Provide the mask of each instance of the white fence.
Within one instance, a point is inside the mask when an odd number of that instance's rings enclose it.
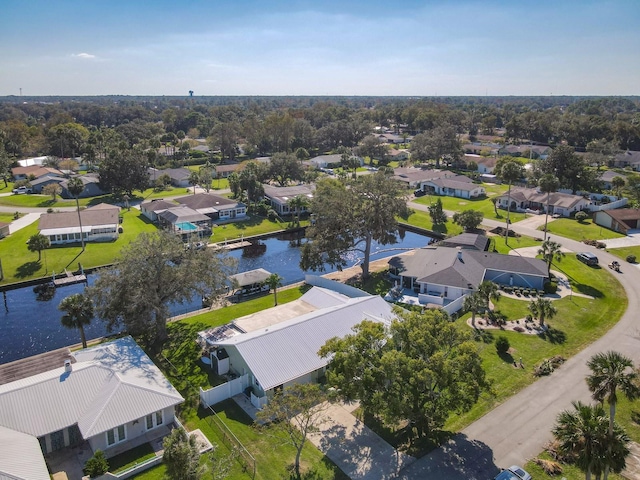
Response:
[[[266,396],[260,397],[255,396],[253,392],[251,392],[251,402],[253,406],[259,409],[260,409],[269,402]]]
[[[462,305],[464,301],[465,296],[463,296],[442,307],[442,310],[446,311],[449,315],[450,315],[456,312],[462,308]]]
[[[201,403],[205,408],[230,398],[244,391],[249,385],[249,374],[244,375],[207,390],[200,389],[200,399]]]
[[[625,206],[628,202],[628,198],[623,198],[616,201],[613,201],[609,203],[598,205],[593,205],[593,204],[589,206],[589,210],[592,212],[607,210],[611,210]]]

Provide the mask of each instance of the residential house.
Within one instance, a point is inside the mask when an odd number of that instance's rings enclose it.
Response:
[[[39,233],[48,237],[52,245],[58,244],[77,243],[81,241],[81,234],[86,242],[100,242],[117,240],[119,233],[119,207],[102,203],[79,211],[82,222],[82,228],[80,225],[77,211],[67,212],[45,213],[40,216],[38,228]]]
[[[540,212],[545,212],[547,203],[547,194],[533,188],[516,187],[512,187],[510,197],[511,205],[510,210],[522,212],[528,210]],[[589,200],[581,196],[558,192],[552,192],[549,196],[549,214],[555,214],[565,217],[569,217],[576,212],[588,208],[591,203]],[[506,193],[497,198],[497,204],[499,208],[507,209],[509,195]]]
[[[405,161],[409,159],[410,155],[409,151],[405,149],[397,150],[399,149],[397,149],[392,148],[387,151],[387,158],[391,161]]]
[[[406,184],[409,189],[422,189],[425,182],[445,176],[456,176],[453,172],[446,170],[425,169],[413,167],[409,167],[405,168],[395,168],[393,178],[401,182]]]
[[[51,457],[64,448],[80,446],[88,455],[100,449],[108,457],[140,444],[140,439],[159,438],[169,433],[175,417],[175,407],[185,400],[130,336],[74,352],[60,365],[40,363],[41,369],[36,374],[0,385],[0,478],[44,480],[49,478],[43,454]]]
[[[343,157],[339,154],[334,154],[330,155],[322,155],[314,157],[302,163],[312,168],[320,169],[323,168],[331,168],[335,167],[340,166]]]
[[[612,170],[606,170],[600,174],[597,180],[600,184],[601,188],[605,190],[612,190],[613,188],[612,182],[613,178],[618,177],[622,177],[626,182],[626,175],[616,172]]]
[[[472,292],[484,281],[488,280],[500,284],[542,290],[548,278],[548,268],[546,263],[539,259],[495,253],[471,248],[454,248],[438,246],[419,249],[409,256],[403,254],[389,259],[390,275],[397,279],[402,287],[410,289],[417,293],[420,304],[427,305],[445,306]]]
[[[18,165],[22,167],[27,167],[36,165],[37,166],[41,166],[47,161],[48,157],[46,156],[40,156],[38,157],[33,157],[20,160],[17,161]]]
[[[294,209],[290,208],[289,203],[290,200],[298,196],[306,197],[310,202],[313,197],[315,189],[315,186],[307,184],[303,184],[294,186],[282,187],[278,187],[267,184],[264,184],[264,198],[269,201],[272,208],[280,215],[287,215],[293,213]],[[307,208],[302,208],[299,213],[303,213],[307,211]]]
[[[630,230],[636,230],[640,228],[640,209],[623,208],[623,209],[602,210],[594,213],[594,221],[596,224],[614,231],[627,235]]]
[[[463,175],[456,175],[452,176],[446,176],[422,182],[422,189],[433,194],[469,199],[486,195],[486,189],[480,184],[473,183],[470,178]]]
[[[635,171],[640,171],[640,151],[631,151],[627,150],[627,151],[617,154],[614,158],[612,163],[614,167],[623,168],[629,167]]]
[[[78,175],[74,177],[80,179],[83,184],[83,189],[78,198],[85,198],[103,195],[106,193],[100,186],[100,182],[99,175],[95,174],[86,174],[84,175]],[[65,180],[59,184],[62,188],[61,196],[66,199],[76,198],[68,191],[68,180]]]
[[[384,144],[401,144],[405,143],[405,140],[402,135],[400,135],[393,133],[383,133],[376,135],[380,142]],[[406,142],[409,143],[412,137],[408,136]]]
[[[493,174],[497,161],[496,157],[490,157],[482,156],[478,155],[466,154],[464,158],[465,163],[469,164],[470,162],[474,162],[477,166],[477,172],[481,174]]]
[[[507,155],[516,157],[520,157],[524,155],[530,156],[534,159],[546,159],[552,151],[551,147],[542,145],[510,145],[505,145],[497,151],[499,155]]]
[[[16,181],[22,180],[26,180],[32,178],[36,179],[46,175],[63,176],[63,174],[60,170],[50,167],[46,167],[39,165],[30,165],[32,166],[19,167],[15,167],[11,169],[12,175]]]
[[[159,214],[171,208],[175,208],[177,205],[175,202],[162,199],[154,199],[149,201],[144,202],[140,205],[141,213],[146,217],[153,222],[158,222],[158,214]]]
[[[176,234],[182,235],[183,240],[188,240],[188,237],[195,235],[202,237],[211,235],[211,219],[206,215],[200,213],[184,205],[178,205],[156,214],[160,227]]]
[[[155,181],[163,175],[167,175],[170,177],[171,183],[174,187],[189,187],[189,177],[191,174],[191,170],[183,167],[181,168],[157,169],[153,168],[148,169],[150,185],[155,185]]]
[[[314,287],[293,303],[278,306],[237,320],[230,324],[199,333],[199,342],[211,352],[212,366],[218,375],[228,375],[232,378],[240,377],[244,382],[243,387],[251,391],[251,397],[253,405],[264,405],[273,394],[293,384],[315,382],[323,379],[328,359],[319,356],[318,351],[330,338],[350,335],[354,326],[364,320],[388,323],[395,317],[391,305],[378,296],[373,296],[360,292],[364,296],[352,297],[324,288]]]
[[[214,221],[234,220],[246,217],[247,207],[245,204],[232,199],[213,194],[205,193],[200,193],[193,195],[189,195],[175,199],[179,204],[184,205],[196,211],[201,214],[205,215]]]
[[[228,178],[229,175],[239,170],[240,168],[240,164],[223,164],[215,166],[216,172],[216,178]]]
[[[474,154],[482,156],[493,155],[497,155],[498,151],[503,145],[493,142],[474,142],[472,143],[464,144],[463,149],[466,154]]]
[[[31,184],[32,192],[38,194],[42,194],[43,188],[48,185],[53,184],[60,185],[66,178],[50,174],[47,174],[29,182]]]
[[[3,238],[9,235],[10,233],[10,223],[0,222],[0,238]]]

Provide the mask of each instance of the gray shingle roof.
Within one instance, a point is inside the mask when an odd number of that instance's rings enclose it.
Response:
[[[82,222],[83,230],[86,231],[92,227],[112,225],[117,225],[120,208],[109,204],[100,204],[80,211]],[[56,213],[45,213],[40,216],[38,228],[40,231],[63,228],[75,227],[79,227],[78,212],[58,212]]]
[[[272,199],[277,199],[285,203],[297,196],[304,196],[308,198],[312,197],[315,189],[313,185],[306,184],[286,187],[278,187],[267,184],[263,184],[265,196],[266,196]]]
[[[191,222],[210,221],[209,217],[183,205],[175,206],[162,212],[158,213],[158,217],[172,224],[183,222]]]
[[[547,200],[547,194],[532,188],[514,187],[511,190],[511,200],[518,202],[532,202],[542,204],[546,204]],[[576,195],[567,194],[559,192],[552,192],[549,196],[549,205],[567,208],[571,208],[578,203],[583,200],[583,197]],[[506,193],[498,198],[508,198]]]
[[[233,206],[237,205],[242,206],[246,206],[240,203],[235,200],[213,194],[203,193],[199,193],[194,195],[189,195],[175,199],[177,202],[195,210],[210,208],[220,208]]]
[[[178,206],[177,204],[171,201],[163,200],[153,200],[151,201],[143,202],[140,207],[148,211],[155,212],[166,210]]]
[[[483,234],[463,233],[462,234],[442,240],[437,245],[454,248],[459,246],[463,248],[474,248],[481,251],[486,251],[489,243],[489,238]]]

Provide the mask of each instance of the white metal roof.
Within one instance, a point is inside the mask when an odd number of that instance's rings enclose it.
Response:
[[[181,396],[131,337],[127,337],[74,353],[77,360],[70,373],[65,372],[64,365],[50,371],[0,386],[0,425],[15,430],[38,437],[68,427],[77,423],[83,438],[87,438],[164,408],[181,403],[185,400]]]
[[[368,296],[349,299],[344,303],[317,310],[294,319],[259,330],[240,335],[221,341],[218,345],[237,349],[264,390],[268,390],[326,366],[328,360],[318,356],[318,352],[328,339],[335,337],[343,337],[352,332],[352,327],[366,319],[388,323],[394,316],[391,305],[378,296]]]
[[[0,426],[0,480],[49,480],[50,478],[41,449],[39,442],[35,437],[6,428]]]
[[[83,225],[81,230],[79,226],[72,227],[60,228],[44,229],[40,231],[41,234],[46,236],[62,234],[73,234],[82,232],[86,233],[91,231],[93,227],[90,225]],[[101,225],[100,228],[113,228],[118,225]]]

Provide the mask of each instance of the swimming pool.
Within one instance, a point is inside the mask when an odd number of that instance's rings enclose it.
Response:
[[[180,231],[193,231],[197,230],[198,227],[194,224],[189,222],[184,222],[176,224],[176,228]]]

